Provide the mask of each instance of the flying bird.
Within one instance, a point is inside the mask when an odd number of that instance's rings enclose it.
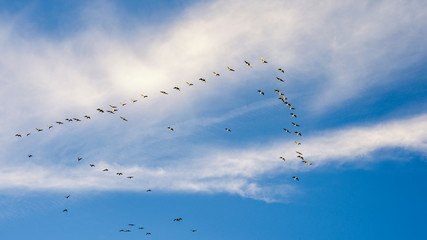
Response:
[[[281,93],[281,91],[277,89],[275,90],[278,94],[279,92],[279,95],[283,95],[283,93]]]
[[[249,62],[245,61],[244,61],[248,66],[252,68],[251,64]]]
[[[290,131],[288,129],[284,128],[282,128],[286,131],[284,132],[290,133]]]
[[[174,131],[174,129],[172,127],[168,126],[168,128],[170,131]]]
[[[50,129],[54,126],[49,125],[47,125],[48,129]]]
[[[74,121],[72,119],[68,118],[64,119],[69,122]]]
[[[56,121],[56,123],[60,125],[64,123],[60,121]]]
[[[146,235],[151,235],[151,233],[149,232],[147,232]]]
[[[257,91],[262,95],[264,95],[264,92],[260,90]]]
[[[44,130],[42,129],[40,129],[36,128],[36,130],[39,132]]]
[[[294,142],[298,145],[301,145],[301,143],[296,141]]]
[[[132,103],[138,102],[136,101],[138,100],[134,99],[131,98]]]
[[[121,116],[119,117],[124,121],[128,121],[128,120]]]
[[[144,227],[140,227],[137,229],[142,229],[140,230],[144,229]]]
[[[90,164],[90,167],[95,167],[95,165],[94,164]]]
[[[151,189],[147,189],[146,192],[151,192],[152,190]]]
[[[228,128],[225,128],[226,131],[230,132],[232,131]]]
[[[295,176],[292,177],[292,178],[297,181],[299,181],[299,178]]]
[[[284,80],[278,77],[276,77],[278,81],[283,82],[284,82]]]
[[[73,118],[74,120],[78,122],[81,121],[81,120],[77,118]]]
[[[33,156],[31,154],[27,156],[30,158]]]
[[[193,86],[194,84],[187,82],[186,82],[188,86]]]
[[[103,110],[99,108],[96,110],[100,112],[100,113],[104,113],[104,110]]]
[[[191,228],[191,232],[196,232],[198,230],[192,229]]]
[[[77,160],[80,161],[82,160],[82,157],[78,157]]]
[[[132,176],[128,176],[127,178],[131,179],[135,177]]]
[[[296,152],[297,154],[302,155],[303,155],[301,152],[297,151]]]
[[[302,162],[309,166],[313,164],[305,160],[302,161]]]
[[[122,175],[124,174],[120,172],[119,172],[117,173],[115,174],[119,176]]]
[[[299,132],[295,131],[295,132],[297,136],[301,136],[303,135]]]
[[[71,196],[69,195],[65,196],[65,198],[67,199]]]
[[[127,224],[130,226],[134,226],[134,224]]]
[[[125,106],[127,104],[125,103],[120,102],[121,107],[122,106]]]
[[[300,155],[298,155],[297,158],[301,158],[299,159],[304,160],[304,158]]]
[[[107,167],[106,169],[102,170],[105,171],[109,171]]]
[[[228,66],[227,67],[229,71],[236,71],[233,69]]]
[[[64,209],[63,212],[68,212],[68,209]]]
[[[168,93],[164,91],[160,91],[160,93],[167,95],[168,95]]]
[[[114,111],[111,110],[107,110],[108,113],[115,114]]]
[[[267,61],[262,58],[261,57],[262,63],[269,63]]]
[[[23,137],[22,136],[21,134],[15,134],[15,136],[19,137]]]
[[[91,119],[91,117],[87,115],[83,116],[87,119]]]
[[[147,98],[149,96],[142,94],[140,95],[144,98]]]
[[[283,73],[284,73],[284,70],[281,68],[278,69],[278,70]]]
[[[285,158],[284,157],[280,157],[281,160],[285,161]]]
[[[291,116],[296,118],[298,116],[296,114],[292,113],[290,113]]]
[[[175,89],[179,91],[181,90],[179,89],[181,88],[177,87],[172,88]]]
[[[301,126],[293,122],[291,123],[296,127],[298,127]]]
[[[31,133],[26,133],[26,136],[29,136],[30,134]]]
[[[182,218],[177,218],[172,221],[177,221],[178,222],[182,220]]]
[[[220,76],[220,74],[215,72],[212,73],[216,76]]]
[[[206,83],[206,79],[202,78],[199,78],[199,80],[205,83]]]
[[[109,105],[110,107],[114,109],[115,108],[117,108],[117,106],[111,105]]]

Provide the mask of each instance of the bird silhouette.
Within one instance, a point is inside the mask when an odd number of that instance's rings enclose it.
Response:
[[[228,66],[227,67],[229,71],[236,71],[233,69]]]
[[[225,128],[226,131],[230,132],[232,131],[228,128]]]
[[[301,136],[303,135],[299,132],[295,131],[295,132],[297,136]]]
[[[276,77],[278,81],[283,82],[284,82],[284,80],[278,77]]]
[[[106,169],[102,170],[105,171],[109,171],[107,167]]]
[[[83,116],[87,119],[91,119],[91,117],[87,115]]]
[[[35,129],[39,132],[43,131],[43,129],[39,129],[37,128]]]
[[[220,74],[215,72],[212,73],[216,76],[220,76]]]
[[[30,134],[31,133],[26,133],[26,136],[29,136]]]
[[[297,181],[299,181],[299,178],[295,176],[292,177],[292,178]]]
[[[96,110],[101,113],[105,113],[103,112],[105,111],[99,108]]]
[[[132,103],[138,102],[136,101],[138,100],[134,99],[131,98]]]
[[[22,136],[21,134],[15,134],[15,136],[19,137],[23,137]]]
[[[54,126],[49,125],[47,125],[48,129],[50,129]]]
[[[77,160],[80,161],[82,160],[82,157],[78,157]]]
[[[288,129],[284,128],[283,128],[285,132],[290,133],[290,131]]]
[[[172,221],[177,221],[178,222],[182,220],[182,218],[176,218]]]
[[[248,66],[252,68],[251,64],[249,62],[245,61],[244,61]]]
[[[186,82],[188,86],[193,86],[194,84],[187,82]]]
[[[264,92],[260,90],[257,91],[262,95],[264,95]]]
[[[179,89],[181,88],[177,87],[172,88],[175,89],[179,91],[181,90]]]
[[[261,57],[262,63],[269,63],[267,61],[262,58]]]
[[[280,159],[284,161],[285,161],[285,158],[281,156]]]
[[[60,125],[64,123],[60,121],[56,121],[56,123]]]
[[[127,178],[131,179],[135,177],[132,176],[128,176]]]
[[[69,195],[65,196],[65,198],[67,199],[71,196]]]
[[[298,116],[296,114],[292,113],[290,113],[291,116],[296,118]]]
[[[301,145],[301,143],[296,141],[294,142],[298,145]]]
[[[284,70],[281,68],[277,69],[282,73],[284,73]]]
[[[117,172],[116,175],[120,175],[119,176],[124,174],[120,172]]]
[[[95,165],[94,164],[90,164],[90,167],[95,167]]]
[[[297,154],[302,155],[303,155],[301,152],[297,151],[296,152]]]
[[[167,95],[168,95],[168,93],[164,91],[160,91],[160,93]]]
[[[205,83],[206,83],[206,79],[202,78],[199,78],[199,80]]]
[[[293,122],[292,121],[293,126],[298,127],[299,127],[301,126],[297,124]]]
[[[168,126],[168,128],[170,131],[174,131],[174,129],[172,127]]]
[[[149,96],[142,94],[140,95],[144,98],[147,98]]]
[[[124,121],[129,121],[127,119],[121,116],[119,117]]]

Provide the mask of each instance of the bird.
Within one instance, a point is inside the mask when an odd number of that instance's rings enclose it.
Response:
[[[67,199],[71,196],[69,195],[65,196],[65,198]]]
[[[131,98],[132,103],[138,102],[136,101],[138,100],[134,99]]]
[[[307,161],[303,160],[302,162],[309,166],[313,164]]]
[[[146,235],[151,235],[151,233],[149,232],[147,232]]]
[[[105,171],[109,171],[107,167],[106,169],[102,170]]]
[[[39,129],[37,128],[35,129],[39,132],[43,131],[43,129]]]
[[[194,84],[187,82],[186,82],[188,86],[193,86]]]
[[[114,111],[111,110],[107,110],[108,113],[115,114]]]
[[[68,212],[68,209],[64,209],[63,212]]]
[[[172,221],[177,221],[178,222],[182,220],[182,218],[177,218]]]
[[[191,228],[191,232],[196,232],[198,230],[192,229]]]
[[[205,83],[206,83],[206,79],[202,78],[199,78],[199,80]]]
[[[124,121],[128,121],[128,120],[121,116],[119,117]]]
[[[284,132],[290,133],[290,131],[288,129],[284,128],[282,128],[286,131]]]
[[[112,105],[108,105],[112,108],[117,108],[117,106]]]
[[[125,230],[125,232],[131,232],[131,230]]]
[[[295,176],[292,177],[292,178],[297,181],[299,181],[299,178]]]
[[[228,128],[225,128],[226,131],[230,132],[232,131]]]
[[[168,128],[170,131],[174,131],[174,129],[172,127],[168,126]]]
[[[284,73],[284,70],[281,68],[278,69],[278,70],[283,73]]]
[[[179,89],[181,88],[177,87],[172,88],[175,89],[179,91],[181,90]]]
[[[295,108],[289,105],[290,110],[295,110]]]
[[[164,91],[160,91],[160,93],[167,95],[168,95],[168,93]]]
[[[301,126],[293,122],[291,123],[296,127],[298,127]]]
[[[144,227],[140,227],[137,229],[142,229],[140,230],[144,229]]]
[[[134,224],[127,224],[130,226],[134,226]]]
[[[297,151],[296,152],[297,154],[302,155],[303,155],[301,152]]]
[[[29,154],[31,155],[28,155],[29,159],[30,158],[34,155]]]
[[[262,95],[264,95],[264,92],[260,90],[257,91]]]
[[[262,63],[269,63],[267,61],[262,58],[261,57]]]
[[[96,110],[100,112],[100,113],[104,113],[104,110],[103,110],[99,108]]]
[[[216,72],[214,72],[212,73],[216,76],[220,76],[220,74]]]
[[[144,98],[147,98],[149,96],[142,94],[140,95]]]
[[[95,165],[94,164],[90,164],[90,167],[95,167]]]
[[[281,91],[277,89],[275,90],[278,94],[279,92],[279,95],[283,95],[283,93],[281,93]]]
[[[64,119],[69,122],[74,121],[72,119],[68,118]]]
[[[290,113],[291,116],[296,118],[298,116],[296,114],[292,113]]]
[[[77,160],[80,161],[82,160],[82,157],[78,157]]]
[[[15,136],[19,137],[23,137],[22,136],[21,134],[15,134]]]
[[[50,129],[54,126],[49,125],[47,125],[48,129]]]
[[[276,77],[278,81],[283,82],[284,82],[284,80],[278,77]]]
[[[151,192],[152,190],[151,189],[147,189],[146,192]]]
[[[233,69],[228,66],[227,67],[229,71],[236,71]]]
[[[80,122],[81,120],[77,118],[73,118],[75,121]]]
[[[124,231],[126,230],[123,229],[119,230],[119,232],[126,232]]]
[[[298,145],[301,145],[301,143],[296,141],[294,142]]]
[[[295,132],[297,136],[301,136],[303,135],[299,132],[295,131]]]
[[[56,123],[60,125],[64,123],[60,121],[56,121]]]
[[[285,158],[284,157],[280,157],[281,160],[285,161]]]
[[[304,160],[304,158],[300,155],[298,155],[297,158],[301,158],[299,159]]]
[[[135,177],[132,176],[128,176],[127,178],[131,179]]]
[[[122,106],[125,106],[127,104],[125,103],[120,102],[121,107]]]
[[[117,172],[116,175],[121,176],[119,175],[123,175],[123,173],[119,172]]]
[[[251,64],[249,62],[245,61],[244,61],[248,66],[252,68]]]
[[[91,119],[91,117],[87,115],[83,116],[87,119]]]
[[[31,133],[26,133],[26,136],[29,136],[30,134]]]

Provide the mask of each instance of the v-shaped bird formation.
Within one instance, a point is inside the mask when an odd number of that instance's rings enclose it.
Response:
[[[291,119],[299,119],[293,110],[296,110],[291,104],[286,96],[285,97],[284,91],[277,89],[270,91],[259,89],[257,91],[261,98],[269,96],[273,96],[274,92],[278,94],[278,98],[284,105],[284,106],[290,110],[289,114]],[[110,104],[107,109],[97,108],[96,111],[100,114],[109,114],[118,116],[124,122],[133,121],[124,117],[123,114],[116,114],[116,112],[122,112],[118,106],[124,107],[128,104],[125,102],[121,102],[118,104]],[[299,149],[301,145],[300,139],[302,134],[299,130],[301,126],[297,123],[289,120],[289,126],[284,126],[283,129],[285,134],[290,134],[295,133],[295,143]],[[59,126],[64,125],[64,122],[80,122],[91,119],[90,115],[84,115],[81,119],[77,117],[70,117],[63,119],[66,121],[54,121]],[[110,169],[102,167],[98,170],[106,173],[103,174],[108,174],[108,172],[115,172],[115,175],[120,177],[122,176],[132,180],[134,175],[129,175],[119,170],[110,170]],[[118,232],[128,233],[134,231],[140,231],[145,228],[141,226],[136,228],[134,224],[128,224],[126,228],[121,228]],[[296,158],[304,164],[310,166],[313,164],[305,159],[301,150],[297,149],[296,152]],[[283,75],[285,74],[285,70],[282,68],[278,68],[276,79],[281,83],[285,82]],[[149,96],[142,93],[141,95],[142,99],[134,98],[129,98],[131,104],[141,102]],[[36,133],[40,133],[47,132],[55,126],[47,124],[47,129],[39,128],[34,128]],[[33,133],[31,132],[27,132],[23,133],[16,133],[15,136],[19,138],[23,136],[28,137]],[[78,155],[77,160],[78,165],[87,161],[87,159]],[[183,87],[175,86],[171,89],[177,92],[184,92]],[[232,132],[230,128],[224,126],[225,131],[229,134],[237,134],[239,133]],[[165,126],[172,134],[175,130],[179,131],[179,129],[175,129],[171,126]],[[167,97],[169,90],[160,90],[159,93]],[[235,72],[236,70],[230,66],[226,66],[227,72]],[[219,72],[213,71],[213,77],[219,77],[223,76]],[[254,68],[248,60],[243,60],[247,67]],[[208,82],[205,78],[201,77],[198,80],[205,84]],[[277,157],[286,164],[287,160],[284,156]],[[179,222],[183,220],[180,216],[172,220],[175,222]],[[261,64],[267,64],[269,62],[263,58],[261,58]],[[195,84],[187,81],[186,81],[187,87],[191,87]],[[299,182],[301,180],[296,176],[291,176],[292,179]],[[96,168],[95,163],[89,163],[90,168]],[[69,209],[65,208],[61,211],[69,214]],[[71,195],[67,194],[64,199],[69,199]],[[191,232],[196,232],[196,229],[190,229]],[[151,232],[145,232],[146,235],[151,235]],[[28,158],[34,157],[29,153]],[[146,192],[151,192],[151,189],[147,189]],[[293,131],[289,129],[294,128]]]

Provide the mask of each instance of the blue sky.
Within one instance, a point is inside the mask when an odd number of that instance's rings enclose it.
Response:
[[[0,119],[0,239],[7,239],[211,239],[425,239],[426,192],[427,106],[426,42],[426,3],[422,1],[294,1],[219,1],[60,1],[0,1],[0,96],[4,115]],[[280,89],[295,108],[292,112],[279,99],[275,89]],[[109,104],[119,106],[115,114],[97,113],[96,108],[110,110]],[[295,151],[300,151],[311,166],[301,163]],[[302,136],[284,133],[283,128],[301,132]],[[81,118],[81,122],[66,122],[64,118]],[[252,69],[245,65],[244,60],[251,62]],[[227,66],[237,70],[229,73]],[[130,228],[130,233],[118,232]],[[184,221],[173,222],[180,216]],[[269,62],[263,65],[261,57]],[[295,140],[303,143],[297,147]]]

